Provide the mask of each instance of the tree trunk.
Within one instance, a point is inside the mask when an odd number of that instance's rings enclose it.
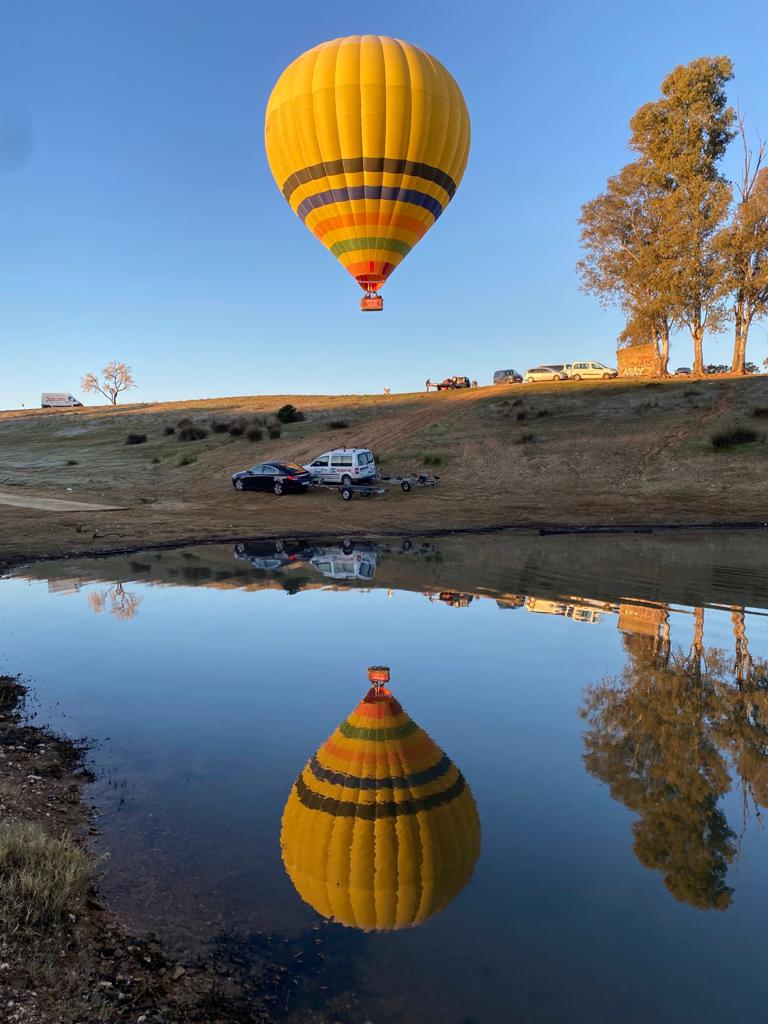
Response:
[[[668,363],[669,361],[669,328],[666,323],[660,328],[659,335],[660,352],[659,357],[659,375],[665,377],[669,375]]]
[[[704,326],[698,323],[691,331],[694,349],[694,355],[692,371],[694,375],[704,375],[703,350],[703,344]]]
[[[731,367],[731,373],[745,374],[746,334],[748,330],[748,325],[745,316],[743,299],[738,298],[734,307],[735,336]]]

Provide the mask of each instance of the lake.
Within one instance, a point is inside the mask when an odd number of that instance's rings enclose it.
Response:
[[[763,825],[768,792],[768,535],[757,532],[542,536],[517,533],[356,541],[249,542],[30,564],[0,580],[0,672],[21,673],[32,687],[38,721],[91,741],[99,851],[108,851],[103,889],[110,903],[134,929],[156,932],[180,960],[212,955],[230,967],[232,983],[257,985],[266,970],[282,979],[269,1008],[277,1020],[353,1024],[494,1024],[498,1022],[729,1022],[758,1020],[768,998],[768,843]],[[386,688],[370,688],[368,667],[389,666]]]

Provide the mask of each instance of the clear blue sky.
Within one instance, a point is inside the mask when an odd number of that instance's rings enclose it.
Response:
[[[78,390],[82,374],[118,357],[133,366],[139,385],[135,401],[270,392],[356,392],[418,389],[426,378],[461,372],[486,383],[495,368],[586,356],[612,363],[620,319],[578,292],[578,210],[626,160],[627,121],[638,105],[657,96],[660,81],[676,65],[702,55],[729,54],[736,64],[731,100],[739,102],[751,125],[768,137],[768,88],[765,69],[768,16],[761,0],[620,3],[433,3],[393,0],[377,9],[353,4],[266,4],[245,0],[0,0],[0,121],[6,142],[0,155],[0,408],[38,404],[41,390]],[[358,286],[291,213],[271,178],[263,150],[263,113],[269,93],[283,66],[318,41],[365,31],[398,36],[422,46],[444,62],[465,93],[473,126],[473,144],[465,180],[445,214],[386,285],[384,314],[360,314]],[[756,327],[747,357],[760,361],[768,354],[768,333]],[[705,359],[721,362],[731,347],[729,337],[706,342]],[[673,344],[673,364],[690,362],[690,347],[683,338]]]

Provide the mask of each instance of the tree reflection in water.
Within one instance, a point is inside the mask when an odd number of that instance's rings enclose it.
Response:
[[[88,601],[94,613],[99,614],[104,611],[109,602],[111,614],[120,620],[125,621],[134,618],[137,614],[141,598],[126,590],[121,583],[117,583],[105,590],[91,592],[88,596]]]
[[[761,807],[768,806],[768,663],[750,658],[742,609],[734,609],[735,661],[719,650],[703,647],[703,611],[694,611],[694,641],[689,653],[670,649],[668,627],[655,636],[623,635],[628,661],[621,676],[588,688],[580,715],[587,721],[584,762],[589,772],[610,787],[611,796],[640,816],[632,827],[635,853],[644,866],[663,872],[666,887],[677,898],[697,908],[724,910],[731,905],[733,890],[727,884],[727,872],[738,851],[738,837],[718,805],[736,775],[742,787],[745,825],[751,808],[759,818]]]

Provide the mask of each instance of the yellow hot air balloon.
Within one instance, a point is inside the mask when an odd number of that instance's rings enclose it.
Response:
[[[284,865],[299,895],[319,913],[342,924],[364,930],[391,930],[418,925],[446,906],[470,880],[481,847],[480,823],[474,799],[462,774],[421,728],[410,719],[382,681],[387,669],[372,670],[374,685],[356,708],[304,767],[289,795],[282,819],[281,848]]]
[[[470,141],[470,125],[466,104],[457,83],[438,60],[412,44],[382,35],[349,36],[320,44],[294,60],[279,77],[268,102],[265,121],[265,146],[272,174],[293,210],[359,283],[366,293],[360,305],[364,309],[382,309],[378,290],[401,261],[438,218],[452,198],[466,168]]]

